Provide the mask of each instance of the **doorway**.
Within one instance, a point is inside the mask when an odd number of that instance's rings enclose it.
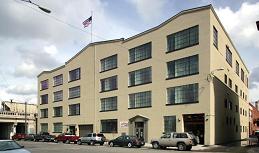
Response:
[[[185,114],[183,115],[184,125],[184,131],[186,132],[190,132],[192,133],[199,138],[199,144],[204,144],[204,132],[205,134],[204,128],[205,130],[204,125],[205,127],[204,122],[204,114]]]
[[[144,140],[144,122],[135,122],[135,133],[137,137],[141,140]]]
[[[75,135],[76,130],[75,126],[69,126],[69,133],[72,133],[70,134]]]

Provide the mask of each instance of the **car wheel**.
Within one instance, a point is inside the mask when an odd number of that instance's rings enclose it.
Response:
[[[105,142],[101,142],[100,145],[102,146],[104,143]]]
[[[82,144],[81,140],[78,140],[77,143],[78,145],[82,145]]]
[[[159,149],[159,147],[160,147],[158,142],[153,142],[152,144],[152,148],[155,149]]]
[[[131,148],[132,147],[132,143],[130,141],[127,145],[128,148]]]
[[[70,140],[66,140],[65,142],[66,144],[70,144]]]
[[[109,145],[110,147],[114,147],[114,146],[113,142],[110,142]]]
[[[94,141],[90,141],[90,145],[95,145],[95,142]]]
[[[178,143],[178,145],[177,146],[179,151],[183,151],[186,150],[186,145],[183,143]]]

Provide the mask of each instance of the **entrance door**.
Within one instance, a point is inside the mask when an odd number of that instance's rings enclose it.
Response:
[[[139,139],[144,140],[144,122],[135,122],[135,133],[136,135]]]
[[[75,126],[69,126],[69,132],[73,135],[75,135]]]
[[[184,116],[183,114],[184,124],[184,131],[187,132],[191,132],[196,136],[199,138],[199,142],[200,144],[204,144],[204,132],[205,134],[204,129],[204,114],[185,114]]]

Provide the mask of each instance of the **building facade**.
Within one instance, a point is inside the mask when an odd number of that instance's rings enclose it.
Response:
[[[23,133],[34,134],[37,132],[36,131],[37,105],[35,104],[28,104],[16,102],[12,101],[4,101],[1,103],[0,112],[0,139],[10,139],[14,134],[19,133]],[[25,124],[25,122],[27,125],[27,129]],[[26,128],[27,130],[27,132],[26,133]]]
[[[250,115],[249,130],[249,135],[253,135],[256,133],[254,132],[259,132],[259,101],[256,101],[255,103],[255,107],[254,105],[250,103]]]
[[[153,138],[161,137],[162,133],[175,131],[180,132],[192,132],[200,137],[201,143],[208,145],[224,143],[235,140],[239,140],[247,137],[249,124],[248,81],[249,72],[217,16],[212,6],[206,6],[182,11],[158,26],[126,39],[120,39],[91,43],[69,60],[62,66],[50,71],[44,71],[38,75],[39,130],[46,131],[53,133],[70,132],[81,136],[93,131],[105,133],[107,138],[111,139],[122,134],[135,135],[142,138],[148,143]]]

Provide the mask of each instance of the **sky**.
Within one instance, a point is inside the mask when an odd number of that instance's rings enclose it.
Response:
[[[50,70],[62,65],[91,41],[90,31],[90,27],[84,28],[82,22],[90,16],[93,11],[93,41],[98,41],[121,38],[127,38],[158,25],[183,10],[206,5],[212,4],[220,19],[230,36],[250,71],[249,81],[250,79],[250,89],[249,101],[255,101],[259,99],[259,31],[257,31],[255,23],[259,18],[259,0],[72,0],[32,0],[33,2],[52,11],[50,14],[45,13],[34,6],[19,0],[2,0],[0,7],[0,88],[0,101],[13,99],[13,100],[21,102],[37,103],[37,75],[44,70]]]

